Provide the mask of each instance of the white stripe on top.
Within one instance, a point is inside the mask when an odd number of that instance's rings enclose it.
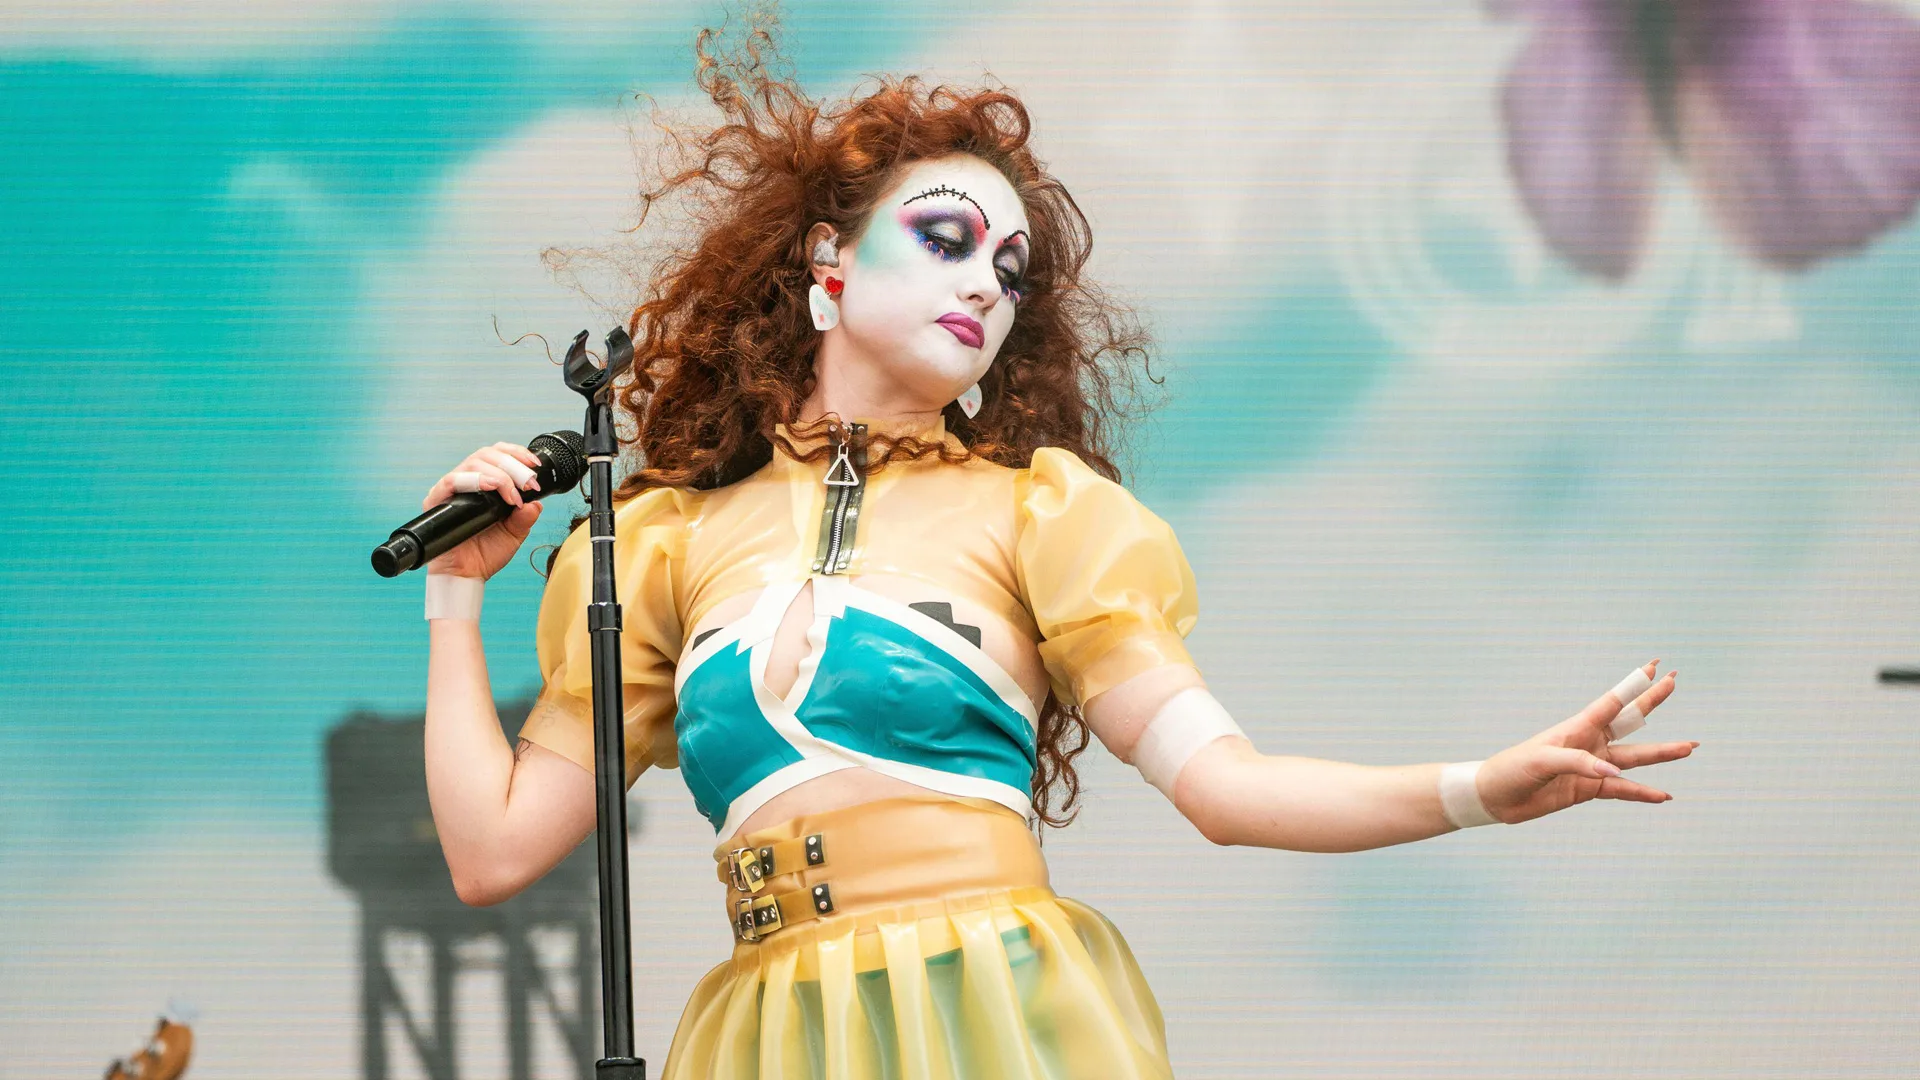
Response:
[[[819,575],[766,587],[747,615],[703,640],[677,667],[675,682],[676,697],[689,674],[726,647],[749,650],[749,682],[763,719],[803,758],[764,777],[731,802],[718,834],[730,837],[754,812],[781,793],[813,778],[856,766],[945,794],[985,799],[1008,807],[1023,817],[1030,816],[1033,804],[1025,791],[997,781],[886,759],[849,748],[814,735],[796,716],[814,681],[834,623],[849,606],[893,622],[959,662],[993,690],[1004,704],[1037,728],[1037,709],[1020,685],[990,656],[944,623],[883,595],[858,587],[839,575]],[[800,662],[795,683],[785,696],[775,696],[767,687],[765,676],[776,634],[790,606],[811,579],[814,585],[813,616],[807,631],[808,651]]]

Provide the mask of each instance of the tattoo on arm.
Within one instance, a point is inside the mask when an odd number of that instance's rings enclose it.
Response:
[[[514,756],[516,763],[524,760],[526,754],[532,745],[526,738],[519,738],[514,751]]]

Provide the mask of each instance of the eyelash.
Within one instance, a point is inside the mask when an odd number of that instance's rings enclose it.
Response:
[[[926,250],[947,261],[961,261],[971,254],[970,246],[964,241],[951,241],[929,230],[915,230],[920,244]],[[1018,303],[1024,295],[1024,282],[1018,273],[996,265],[994,269],[1003,294]]]
[[[971,254],[965,241],[952,241],[928,231],[919,231],[921,247],[949,261],[957,261],[962,260]]]
[[[996,266],[996,276],[1000,278],[1002,293],[1017,303],[1021,300],[1025,290],[1025,281],[1017,272],[1007,271],[1003,268]]]

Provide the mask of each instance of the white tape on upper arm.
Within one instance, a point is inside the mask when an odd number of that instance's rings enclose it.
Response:
[[[1220,703],[1204,687],[1192,687],[1176,694],[1160,707],[1142,733],[1132,752],[1132,762],[1147,781],[1172,801],[1174,784],[1181,770],[1198,751],[1221,737],[1245,734]]]

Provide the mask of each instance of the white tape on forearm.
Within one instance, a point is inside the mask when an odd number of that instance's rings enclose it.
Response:
[[[1245,734],[1220,703],[1205,688],[1195,687],[1180,692],[1164,703],[1145,728],[1132,753],[1132,762],[1146,780],[1172,801],[1174,783],[1183,767],[1198,751],[1221,737]]]
[[[425,618],[429,620],[438,619],[455,619],[479,621],[484,594],[485,579],[430,571],[426,576]]]
[[[1460,829],[1498,823],[1498,819],[1489,813],[1477,792],[1477,775],[1483,760],[1448,764],[1443,767],[1438,786],[1444,814],[1449,822]]]

